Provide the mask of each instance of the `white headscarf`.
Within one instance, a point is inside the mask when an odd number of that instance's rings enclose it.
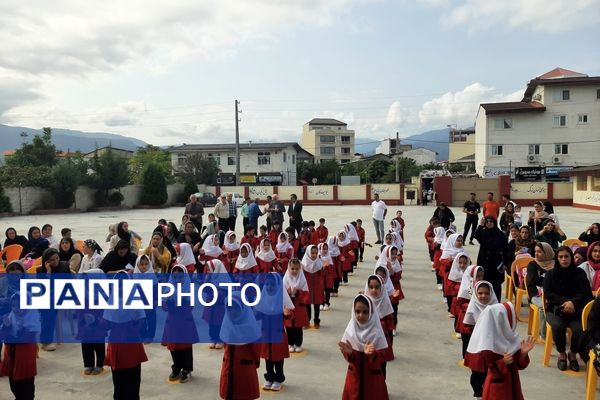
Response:
[[[476,283],[476,275],[479,270],[483,271],[483,267],[475,265],[468,266],[463,274],[460,287],[458,293],[457,297],[470,300],[472,297],[474,284]]]
[[[514,307],[512,303],[508,302],[504,302],[499,304],[495,304],[488,307],[482,312],[479,319],[475,325],[467,350],[468,353],[475,354],[485,351],[491,351],[499,355],[504,355],[505,353],[514,354],[521,348],[521,339],[515,331],[517,321]]]
[[[319,243],[317,247],[318,247],[318,253],[321,260],[324,265],[325,263],[330,266],[333,265],[333,261],[331,255],[329,251],[329,245],[326,243]],[[327,245],[327,251],[323,250],[324,245]]]
[[[350,240],[348,235],[345,230],[340,230],[337,235],[338,241],[338,246],[340,247],[344,247],[350,244]],[[344,238],[342,241],[339,237],[341,232],[342,234],[343,233]]]
[[[402,227],[399,221],[395,219],[392,219],[391,222],[391,232],[395,232],[399,234],[402,232]]]
[[[344,228],[348,238],[349,238],[350,241],[359,241],[359,238],[356,230],[353,224],[346,224]]]
[[[341,254],[339,249],[337,236],[333,235],[329,237],[327,242],[329,250],[329,253],[331,257],[336,257],[340,255]]]
[[[121,308],[115,309],[108,309],[104,310],[103,315],[103,319],[110,322],[115,323],[126,323],[131,321],[135,321],[146,318],[145,310],[141,309],[125,309]],[[113,275],[113,279],[117,279],[122,278],[127,279],[131,279],[130,274],[124,271],[119,271]]]
[[[173,273],[176,268],[182,271],[183,279],[181,283],[181,291],[188,293],[190,292],[190,288],[191,280],[186,267],[184,265],[176,264],[171,270],[169,277],[168,283],[173,285],[175,287],[175,291],[177,291],[177,282],[175,282]]]
[[[404,243],[399,233],[395,232],[391,232],[390,234],[392,238],[392,245],[394,245],[399,251],[403,249]]]
[[[185,265],[189,265],[196,264],[196,260],[193,253],[193,250],[190,244],[186,243],[180,243],[176,246],[179,246],[179,256],[177,256],[176,261],[177,264]]]
[[[304,270],[309,273],[315,273],[319,271],[323,268],[322,262],[317,251],[317,257],[314,261],[310,257],[311,250],[317,246],[314,245],[308,245],[301,262]]]
[[[349,343],[353,349],[360,352],[364,352],[364,348],[367,343],[372,344],[376,350],[386,349],[388,344],[380,322],[380,318],[374,305],[372,300],[369,296],[359,294],[352,303],[351,318],[342,337],[342,341]],[[365,324],[360,324],[356,319],[354,309],[354,305],[357,298],[362,298],[367,301],[369,310],[369,318]]]
[[[228,272],[221,260],[215,259],[211,260],[206,263],[206,268],[209,274],[210,273],[221,273],[228,274]]]
[[[206,237],[202,246],[202,248],[204,251],[204,255],[215,258],[220,256],[223,252],[223,251],[219,246],[214,244],[214,239],[215,241],[216,235],[214,234]]]
[[[402,267],[401,263],[397,259],[393,261],[391,259],[391,253],[392,249],[397,248],[392,245],[388,246],[385,246],[382,251],[376,264],[376,266],[381,266],[387,268],[388,261],[390,262],[393,269],[395,273],[402,271]]]
[[[467,266],[471,265],[471,261],[467,253],[463,251],[456,254],[453,260],[451,268],[448,275],[448,280],[455,282],[462,282],[462,278],[464,273],[464,271],[460,269],[459,264],[459,259],[464,255],[467,259]]]
[[[383,318],[393,313],[393,308],[389,296],[384,292],[385,286],[382,278],[379,275],[373,274],[368,277],[365,287],[364,293],[368,295],[373,301],[375,307],[380,318]],[[369,292],[369,281],[371,281],[373,277],[377,279],[380,283],[381,288],[380,293],[378,297],[372,296]]]
[[[440,245],[443,244],[446,239],[445,233],[445,229],[443,227],[439,226],[439,227],[434,228],[434,233],[435,237],[434,238],[434,242],[440,244]]]
[[[276,245],[276,248],[277,252],[282,253],[286,253],[289,249],[293,249],[293,247],[289,242],[289,237],[287,233],[285,232],[281,232],[278,236],[278,241]],[[282,241],[283,238],[283,243]]]
[[[458,237],[462,237],[462,234],[454,233],[449,236],[447,240],[443,246],[443,251],[440,259],[455,258],[458,253],[463,253],[466,251],[462,247],[458,248],[455,245]]]
[[[157,277],[153,268],[153,264],[149,257],[145,255],[140,255],[139,257],[138,255],[136,262],[133,272],[135,274],[143,274],[145,279],[146,278],[151,279],[155,284],[159,282],[158,281]],[[143,272],[139,269],[139,265],[141,260],[143,257],[147,259],[149,263],[148,268],[145,272]],[[87,272],[89,273],[91,270]]]
[[[243,344],[252,343],[259,339],[262,335],[259,324],[256,320],[252,309],[243,304],[238,294],[235,292],[231,299],[232,303],[232,307],[240,308],[241,312],[241,316],[234,321],[230,315],[230,311],[231,307],[227,306],[225,308],[225,313],[219,336],[224,343],[241,345]]]
[[[392,295],[394,291],[394,287],[392,282],[391,281],[388,268],[384,265],[377,265],[374,269],[373,274],[377,275],[377,269],[382,267],[385,271],[385,278],[383,278],[384,284],[384,289],[385,289],[388,296]]]
[[[291,274],[291,269],[288,267],[284,276],[283,279],[284,288],[286,289],[291,288],[289,289],[294,289],[298,291],[309,291],[308,285],[304,274],[302,270],[299,270],[297,277]]]
[[[269,262],[273,261],[276,257],[275,253],[273,251],[272,245],[269,240],[267,238],[263,239],[262,239],[256,253],[256,258],[263,260],[261,261]],[[263,246],[265,242],[269,242],[269,249],[268,251],[264,251]]]
[[[255,306],[254,310],[263,314],[270,315],[277,315],[282,314],[282,309],[293,310],[295,307],[283,285],[281,276],[276,272],[270,272],[265,279],[261,291],[261,301]],[[272,277],[275,281],[275,285],[280,287],[280,289],[283,295],[283,303],[282,303],[283,308],[278,307],[278,300],[274,297],[280,293],[277,291],[273,294],[269,294],[266,288],[266,280]]]
[[[470,325],[475,325],[479,318],[481,313],[484,309],[490,305],[497,304],[497,299],[494,293],[492,285],[487,281],[482,280],[478,282],[474,285],[473,294],[468,305],[463,322]],[[481,286],[487,286],[490,291],[490,301],[486,304],[480,302],[477,298],[476,294],[477,290]]]
[[[10,329],[13,337],[17,338],[18,333],[21,329],[27,332],[36,334],[41,332],[41,325],[39,311],[34,309],[23,309],[21,314],[17,314],[13,311],[9,312],[8,318],[10,321],[11,325]],[[15,299],[20,302],[20,292],[15,292],[10,299],[10,305]],[[32,297],[29,293],[27,297]]]
[[[245,243],[240,246],[240,253],[236,261],[235,267],[237,270],[244,271],[249,270],[257,265],[251,245],[249,243]],[[241,250],[242,248],[246,248],[248,254],[243,258]]]
[[[450,228],[444,231],[444,238],[441,244],[441,249],[444,250],[447,244],[448,240],[451,235],[452,234],[457,233],[451,228]]]
[[[240,248],[239,242],[236,239],[232,244],[230,241],[231,236],[236,234],[232,231],[228,231],[225,235],[224,241],[224,245],[225,249],[231,252],[236,251]]]

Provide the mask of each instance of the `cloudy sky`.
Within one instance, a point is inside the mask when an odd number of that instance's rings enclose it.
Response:
[[[37,128],[47,126],[124,134],[156,144],[230,142],[234,140],[233,99],[241,100],[241,140],[298,140],[302,124],[314,117],[336,117],[349,123],[359,137],[379,139],[399,133],[403,136],[456,124],[460,127],[472,126],[479,101],[519,100],[528,80],[558,66],[600,76],[600,0],[245,0],[179,0],[167,1],[142,0],[87,2],[72,0],[41,1],[27,0],[19,2],[0,2],[0,123]]]

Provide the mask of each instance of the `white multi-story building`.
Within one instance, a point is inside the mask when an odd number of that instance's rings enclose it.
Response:
[[[297,184],[296,171],[297,163],[302,160],[312,160],[312,155],[293,142],[283,142],[281,143],[248,143],[240,144],[240,183],[245,184],[292,185]],[[236,159],[235,144],[185,144],[169,148],[172,164],[175,173],[182,168],[189,154],[200,153],[207,157],[214,159],[220,170],[217,183],[224,185],[235,185]]]
[[[336,119],[322,118],[315,118],[303,125],[303,130],[300,143],[303,148],[314,155],[314,161],[319,163],[326,160],[334,160],[340,163],[346,163],[350,161],[354,158],[355,138],[355,131],[347,129],[347,124]]]
[[[597,164],[600,151],[600,77],[594,77],[561,68],[557,68],[529,81],[521,102],[486,103],[480,105],[476,119],[475,138],[475,156],[476,172],[484,177],[513,172],[518,167],[573,167]]]

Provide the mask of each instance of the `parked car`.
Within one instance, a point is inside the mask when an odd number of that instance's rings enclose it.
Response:
[[[244,204],[245,200],[243,196],[238,193],[232,193],[232,201],[237,204],[235,205],[238,207],[240,207]]]
[[[197,198],[199,202],[200,201],[204,207],[209,206],[213,206],[217,204],[218,199],[213,193],[207,192],[199,192],[194,194]]]

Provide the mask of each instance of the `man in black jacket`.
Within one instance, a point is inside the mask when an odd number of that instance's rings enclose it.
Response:
[[[292,194],[290,197],[290,204],[288,208],[287,215],[288,213],[290,223],[290,227],[294,228],[297,234],[299,234],[301,230],[301,226],[303,221],[302,210],[303,206],[301,202],[297,200],[296,194]]]
[[[452,211],[447,206],[445,202],[441,202],[434,212],[433,217],[438,219],[440,221],[440,225],[446,229],[448,229],[453,222],[455,221],[455,217]]]
[[[465,202],[463,207],[463,211],[466,215],[466,219],[464,227],[463,240],[466,241],[470,229],[471,231],[471,236],[468,244],[474,245],[473,240],[476,228],[477,228],[479,218],[478,217],[481,210],[480,204],[475,200],[476,194],[472,192],[470,195],[470,200]]]

